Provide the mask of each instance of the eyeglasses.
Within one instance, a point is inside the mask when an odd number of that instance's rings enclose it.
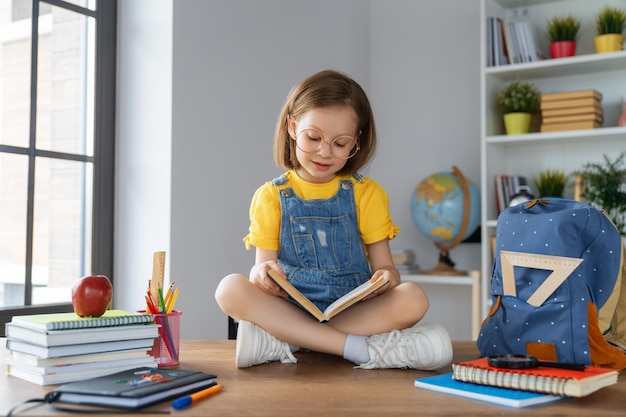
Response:
[[[296,145],[302,152],[311,153],[320,151],[324,143],[328,145],[333,156],[340,159],[348,159],[354,156],[360,148],[356,137],[349,136],[345,135],[336,137],[333,141],[326,141],[319,132],[313,129],[305,129],[298,133],[295,139]]]

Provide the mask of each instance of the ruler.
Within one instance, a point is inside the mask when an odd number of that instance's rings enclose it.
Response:
[[[526,301],[529,305],[539,306],[543,304],[547,299],[571,274],[584,260],[580,258],[562,257],[556,256],[507,251],[501,251],[500,255],[503,285],[503,295],[517,296],[514,272],[514,266],[520,266],[539,269],[549,270],[553,271],[530,297]]]
[[[163,290],[164,286],[164,278],[165,264],[166,252],[162,251],[154,252],[153,261],[153,265],[151,283],[151,292],[154,297],[158,297],[158,289]]]

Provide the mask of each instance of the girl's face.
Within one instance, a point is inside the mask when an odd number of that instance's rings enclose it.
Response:
[[[290,118],[288,123],[289,131],[292,140],[299,140],[296,149],[296,156],[301,167],[297,171],[298,175],[304,180],[315,183],[325,183],[331,181],[346,163],[348,159],[343,159],[356,149],[356,141],[358,137],[358,118],[354,110],[349,106],[338,105],[313,109],[305,113],[297,120]]]

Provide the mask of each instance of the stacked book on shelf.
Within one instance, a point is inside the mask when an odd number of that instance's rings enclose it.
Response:
[[[419,266],[416,259],[416,255],[414,251],[410,249],[403,250],[392,250],[392,258],[395,266],[401,274],[419,274],[420,270]]]
[[[513,196],[517,194],[522,186],[527,186],[527,181],[526,177],[519,175],[513,175],[497,174],[494,175],[496,203],[497,212],[500,213],[510,205]]]
[[[592,89],[584,90],[542,94],[540,104],[542,120],[540,132],[549,132],[601,128],[603,120],[603,110],[601,106],[602,94],[597,91]]]
[[[540,60],[542,55],[537,47],[531,24],[526,21],[507,22],[497,17],[488,17],[486,30],[487,36],[487,66],[496,66],[521,63],[534,62]]]
[[[138,314],[120,310],[109,310],[101,317],[80,317],[73,313],[62,313],[15,316],[5,326],[7,340],[6,347],[10,354],[7,360],[7,374],[41,385],[58,384],[82,380],[140,367],[158,367],[158,362],[149,353],[158,334],[159,326],[154,323],[154,317],[149,314]]]

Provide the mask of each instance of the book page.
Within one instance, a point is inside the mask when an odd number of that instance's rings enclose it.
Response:
[[[320,321],[327,321],[335,315],[339,313],[355,303],[361,300],[383,286],[390,282],[382,277],[373,283],[368,281],[349,292],[335,301],[323,312],[308,299],[289,282],[275,271],[271,270],[267,274],[304,308]]]
[[[269,270],[267,273],[272,279],[303,307],[308,311],[315,317],[320,321],[324,321],[325,317],[321,310],[320,310],[296,288],[284,278],[277,272],[273,270]]]
[[[389,281],[381,276],[378,280],[373,283],[369,281],[362,284],[338,299],[330,305],[328,307],[324,312],[325,315],[328,319],[339,313],[359,301],[366,297],[385,285],[389,283]]]

